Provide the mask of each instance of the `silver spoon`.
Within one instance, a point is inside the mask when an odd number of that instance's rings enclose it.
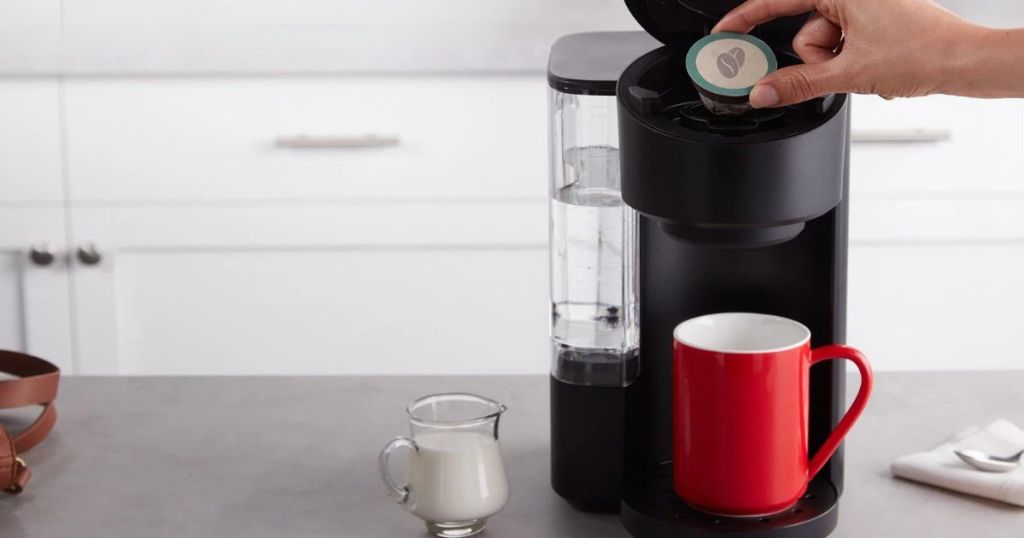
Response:
[[[1008,457],[1000,457],[991,455],[979,450],[966,449],[962,450],[954,450],[957,456],[966,463],[977,469],[988,472],[1006,473],[1017,469],[1021,464],[1021,459],[1024,454],[1024,450]]]

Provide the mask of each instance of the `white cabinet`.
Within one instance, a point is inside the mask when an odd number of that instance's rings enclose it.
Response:
[[[546,83],[541,75],[476,76],[136,78],[9,79],[0,84],[0,344],[55,359],[66,371],[87,374],[388,374],[543,373],[547,368],[547,214]],[[1024,102],[937,98],[892,102],[856,97],[853,123],[860,136],[949,131],[948,142],[857,144],[853,147],[849,340],[866,349],[879,369],[1013,367],[1018,359],[1003,336],[1015,332],[1014,302],[1024,291],[1015,278],[1024,263]],[[33,265],[27,253],[38,242],[46,242],[56,258],[48,265]],[[988,336],[971,358],[974,334]],[[76,253],[94,244],[98,259]]]
[[[54,78],[5,80],[0,83],[0,205],[15,203],[38,202],[54,202],[58,204],[64,199],[59,112],[60,108],[58,83]]]
[[[123,80],[90,79],[67,81],[67,94],[71,199],[76,202],[159,202],[269,200],[277,202],[343,200],[448,200],[545,198],[546,194],[546,83],[541,76],[490,77]],[[344,146],[375,140],[395,139],[396,146],[294,148],[280,146],[304,137]]]
[[[1024,193],[1024,100],[982,100],[942,96],[888,101],[872,96],[854,96],[852,125],[855,134],[906,135],[912,140],[875,143],[855,143],[852,150],[851,187],[854,195],[903,195],[910,194],[959,196],[966,192],[998,196],[1007,192]],[[949,140],[926,141],[931,135],[947,135]],[[914,141],[915,133],[922,135],[923,140]]]
[[[60,54],[61,36],[61,0],[0,0],[0,72],[10,72],[22,74],[52,74],[58,70]]]
[[[3,218],[0,293],[7,310],[0,311],[0,345],[36,352],[79,374],[430,374],[543,372],[548,362],[547,316],[546,86],[542,76],[436,77],[261,79],[67,79],[61,89],[51,80],[0,83],[1,138],[10,143],[0,149]],[[368,135],[398,140],[392,147],[295,148],[294,140],[360,141]],[[48,241],[57,260],[43,268],[28,263],[27,250],[37,241]],[[92,247],[98,256],[79,254]]]
[[[103,260],[93,266],[77,265],[74,276],[78,350],[82,373],[186,374],[538,372],[546,367],[546,84],[541,76],[490,77],[123,80],[72,80],[67,83],[71,225],[75,245],[95,243]],[[394,139],[397,145],[352,148],[352,142]],[[342,147],[292,148],[296,141],[317,140]]]
[[[854,244],[871,245],[957,245],[983,243],[1024,244],[1024,198],[1017,196],[994,197],[973,195],[945,197],[852,197],[851,222],[851,239]]]
[[[64,2],[63,16],[65,69],[71,72],[98,73],[294,73],[405,73],[542,71],[550,45],[561,35],[580,31],[639,29],[622,0],[304,0],[300,2],[277,0],[174,0],[75,0]]]
[[[1024,200],[1019,197],[966,197],[942,199],[904,199],[854,198],[851,213],[851,239],[848,298],[848,341],[867,352],[877,370],[1007,369],[1024,367],[1024,354],[1015,349],[1015,335],[1019,333],[1021,318],[1016,305],[1024,295]]]
[[[198,375],[203,374],[419,374],[536,373],[546,370],[548,357],[547,336],[546,205],[542,203],[334,205],[291,207],[204,207],[82,208],[71,211],[76,244],[94,242],[101,255],[100,264],[77,266],[74,275],[79,360],[84,374]]]
[[[0,348],[24,351],[50,360],[67,372],[73,371],[72,342],[68,261],[66,257],[65,226],[63,209],[0,208]],[[35,262],[29,255],[33,248],[38,250]]]
[[[866,134],[910,138],[949,135],[947,140],[855,144],[852,150],[851,183],[852,196],[848,326],[850,342],[864,349],[879,370],[998,369],[1024,367],[1024,355],[1015,350],[1012,335],[1019,333],[1020,316],[1015,305],[1024,295],[1024,180],[1024,100],[973,100],[941,96],[890,102],[874,97],[856,96],[853,105],[853,127],[862,138]]]
[[[69,277],[67,262],[65,214],[62,207],[64,196],[59,113],[59,90],[57,80],[50,78],[4,80],[0,85],[0,348],[25,351],[49,359],[68,372],[73,371]],[[5,61],[2,44],[9,35],[4,33],[13,22],[20,22],[41,31],[47,20],[46,2],[0,2],[0,65]],[[33,248],[38,250],[35,262],[29,255]],[[3,13],[14,19],[3,19]]]
[[[622,0],[307,0],[299,1],[261,0],[0,0],[0,73],[153,74],[293,73],[407,73],[540,71],[545,64],[548,48],[557,37],[573,32],[640,29]],[[977,22],[1006,27],[1024,26],[1024,11],[1018,3],[1001,0],[942,0],[948,7]]]
[[[854,246],[850,253],[849,320],[848,341],[863,349],[878,370],[935,370],[1018,369],[1024,367],[1024,351],[1020,350],[1017,338],[1021,331],[1020,299],[1024,297],[1024,241],[1012,243],[992,242],[937,244],[879,244]]]
[[[417,0],[306,0],[300,4],[275,0],[150,0],[143,4],[132,0],[72,0],[64,7],[69,26],[100,29],[125,28],[227,29],[241,27],[290,26],[308,27],[325,26],[335,27],[370,26],[380,32],[430,25],[443,29],[469,30],[483,28],[498,31],[530,24],[545,26],[580,24],[602,25],[613,22],[618,12],[628,16],[625,6],[616,0],[495,0],[483,5],[477,0],[445,0],[441,2],[425,2]]]

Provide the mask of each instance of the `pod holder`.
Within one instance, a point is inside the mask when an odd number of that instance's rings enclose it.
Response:
[[[625,96],[644,116],[646,121],[676,131],[671,127],[681,127],[691,136],[703,134],[727,136],[759,135],[759,141],[779,137],[789,136],[812,129],[819,124],[835,103],[835,95],[830,95],[787,107],[764,109],[752,109],[743,114],[731,115],[716,114],[707,108],[687,74],[684,57],[679,54],[665,55],[634,83],[620,88],[620,94]],[[792,54],[780,53],[778,59],[780,66],[796,65],[801,62]]]

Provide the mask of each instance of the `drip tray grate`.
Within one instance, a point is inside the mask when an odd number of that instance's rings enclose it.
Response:
[[[733,538],[767,538],[771,537],[802,538],[824,538],[834,529],[837,522],[837,491],[831,482],[820,476],[810,484],[806,494],[793,506],[782,512],[761,517],[742,518],[717,516],[705,513],[691,507],[676,496],[672,484],[672,464],[664,463],[643,479],[627,487],[626,494],[622,504],[622,519],[625,526],[634,536],[657,538],[703,538],[726,534]]]

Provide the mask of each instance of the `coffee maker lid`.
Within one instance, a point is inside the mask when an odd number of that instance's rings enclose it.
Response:
[[[648,33],[666,45],[684,45],[688,46],[710,32],[714,25],[728,12],[743,2],[743,0],[626,0],[626,4],[632,15]],[[754,33],[774,48],[789,49],[793,39],[807,19],[806,15],[792,17],[784,17],[760,26]]]

